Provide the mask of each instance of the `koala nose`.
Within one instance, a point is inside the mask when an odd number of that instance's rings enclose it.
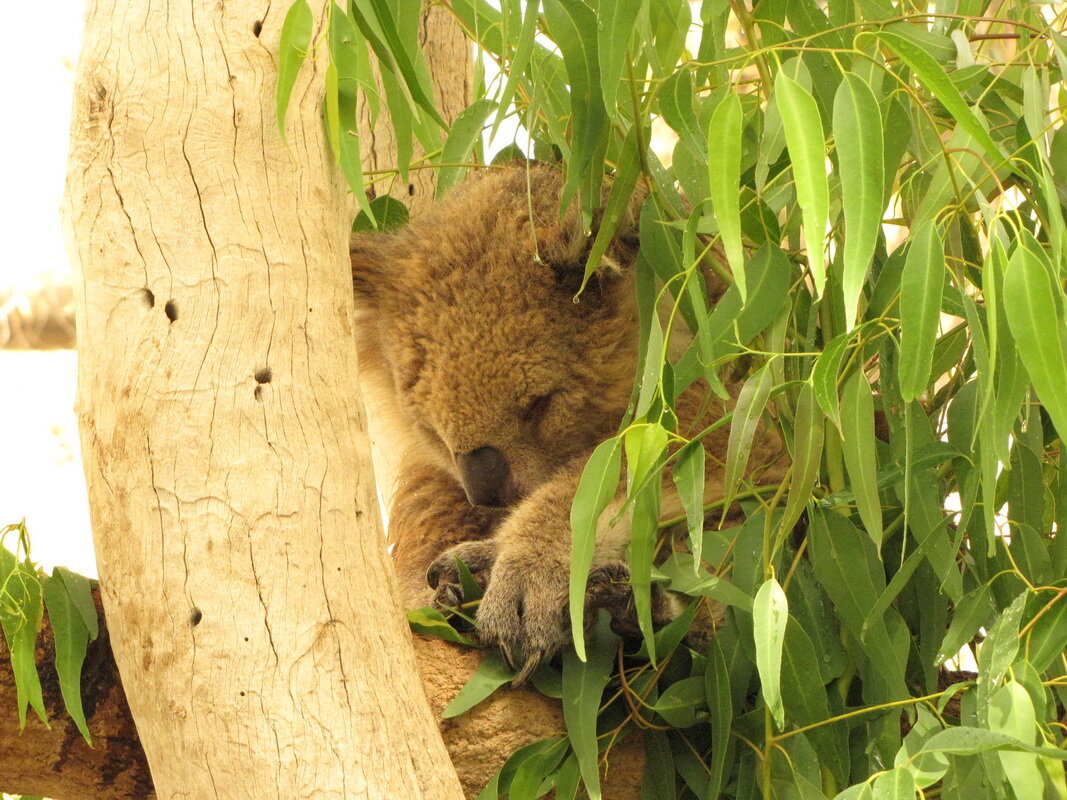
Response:
[[[456,454],[456,462],[460,472],[461,481],[469,502],[473,505],[497,507],[505,506],[514,499],[510,468],[504,454],[493,446],[483,446],[466,453]]]

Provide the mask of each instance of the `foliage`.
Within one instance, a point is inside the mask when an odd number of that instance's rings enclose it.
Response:
[[[514,754],[483,796],[536,797],[554,785],[558,797],[599,796],[595,765],[625,731],[641,730],[649,753],[645,798],[843,797],[1065,798],[1063,706],[1067,703],[1067,537],[1067,476],[1059,455],[1067,426],[1067,326],[1063,285],[1067,234],[1067,136],[1061,122],[1067,52],[1062,5],[944,0],[929,6],[877,0],[702,1],[696,23],[685,0],[464,0],[444,3],[498,71],[449,130],[438,117],[417,43],[418,3],[355,0],[330,9],[325,119],[335,155],[370,219],[364,184],[390,177],[361,173],[354,111],[356,94],[389,111],[399,144],[397,172],[437,164],[445,192],[479,148],[478,132],[512,117],[539,158],[560,158],[566,175],[565,205],[575,199],[592,222],[606,172],[612,185],[586,267],[593,271],[637,185],[647,187],[636,276],[642,315],[642,356],[630,416],[590,462],[572,516],[576,564],[588,565],[593,531],[625,456],[633,539],[633,586],[644,642],[640,652],[627,651],[603,628],[534,681],[567,708],[568,737],[535,743]],[[685,431],[673,410],[681,393],[700,380],[719,393],[738,377],[745,382],[733,411],[713,426],[729,426],[730,444],[721,466],[727,497],[705,508],[717,523],[734,500],[745,512],[736,524],[704,530],[697,440],[711,431]],[[683,643],[681,623],[652,631],[649,596],[653,583],[728,607],[729,622],[704,650]],[[782,482],[764,486],[744,478],[758,422],[779,432],[792,460]],[[686,513],[690,551],[668,554],[658,511],[664,466],[670,464]],[[499,661],[488,657],[463,702],[475,702],[508,678]],[[978,672],[946,688],[944,664],[962,650],[977,657]],[[650,147],[652,126],[669,128],[676,144],[667,158]],[[732,287],[709,309],[703,284],[712,272]],[[667,357],[673,329],[688,328],[692,343],[682,357]],[[571,595],[575,620],[583,593],[580,576]],[[372,52],[382,68],[380,88],[369,71]],[[654,313],[665,297],[674,307],[666,320]],[[410,164],[415,139],[429,156]],[[291,79],[281,75],[279,105]]]
[[[25,726],[28,705],[47,726],[48,719],[37,669],[36,650],[38,633],[46,611],[52,629],[55,651],[54,663],[62,697],[67,710],[88,744],[93,745],[82,706],[81,687],[81,672],[89,641],[96,639],[99,633],[97,614],[88,579],[61,567],[54,568],[50,576],[39,569],[29,558],[29,537],[24,521],[0,528],[0,622],[15,682],[20,729]]]

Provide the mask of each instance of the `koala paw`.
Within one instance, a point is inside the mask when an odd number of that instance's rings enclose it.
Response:
[[[479,634],[483,642],[499,644],[510,662],[521,669],[514,683],[523,683],[540,663],[553,657],[570,642],[571,630],[568,606],[569,582],[567,565],[514,558],[502,555],[494,566],[490,582],[477,614]],[[621,637],[640,638],[628,567],[621,563],[611,563],[592,569],[587,582],[584,621],[587,632],[594,627],[599,609],[607,610],[612,618],[612,627]],[[673,619],[680,609],[670,594],[653,585],[652,592],[653,623],[658,627]]]
[[[536,560],[513,555],[501,555],[494,565],[488,587],[479,607],[476,618],[480,638],[486,644],[499,644],[508,662],[521,669],[513,682],[521,685],[541,662],[551,658],[565,645],[570,636],[567,612],[568,578],[567,566],[548,560]]]
[[[457,608],[463,601],[459,571],[456,563],[457,559],[465,564],[478,584],[484,588],[488,582],[489,576],[497,556],[497,545],[493,539],[464,542],[448,549],[432,562],[427,572],[427,583],[434,589],[433,606],[440,608]]]

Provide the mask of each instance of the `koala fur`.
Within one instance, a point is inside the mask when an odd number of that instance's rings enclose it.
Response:
[[[456,582],[454,556],[489,581],[477,615],[479,635],[525,663],[524,675],[568,640],[566,604],[570,553],[570,507],[584,464],[595,445],[614,434],[628,404],[637,364],[638,330],[635,285],[630,271],[636,255],[636,219],[625,220],[594,279],[575,302],[590,242],[576,209],[559,218],[561,175],[552,167],[536,165],[483,170],[396,233],[355,235],[351,246],[359,356],[366,403],[385,428],[387,447],[397,455],[397,482],[389,518],[390,538],[405,600],[418,605],[433,596],[449,598],[448,587]],[[624,524],[608,528],[599,533],[593,571],[618,576],[629,534]],[[680,416],[695,432],[724,413],[723,403],[692,390],[680,398]],[[707,494],[721,496],[721,475],[715,458],[708,458]],[[725,453],[727,430],[721,429],[704,442],[710,453]],[[676,497],[664,497],[664,516],[681,511]],[[771,446],[753,454],[753,463],[768,463]]]

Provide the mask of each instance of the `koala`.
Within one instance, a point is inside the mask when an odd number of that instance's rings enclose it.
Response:
[[[624,220],[597,273],[577,299],[591,240],[575,207],[560,217],[561,173],[545,164],[483,170],[397,232],[355,235],[351,248],[360,366],[366,403],[378,416],[397,466],[397,482],[389,513],[389,537],[405,601],[418,604],[434,597],[446,606],[455,596],[457,556],[487,585],[475,620],[483,642],[500,644],[523,668],[522,677],[561,648],[569,637],[567,603],[570,555],[570,507],[586,460],[597,443],[615,434],[629,401],[638,359],[638,314],[633,268],[637,250],[635,213]],[[626,524],[604,524],[597,538],[589,607],[619,605],[619,596],[604,585],[625,585]],[[680,416],[697,431],[726,408],[703,392],[688,392],[681,397]],[[712,453],[725,453],[727,431],[719,430],[705,444]],[[721,481],[711,457],[706,490],[721,497]],[[677,497],[666,493],[663,515],[681,512]]]

